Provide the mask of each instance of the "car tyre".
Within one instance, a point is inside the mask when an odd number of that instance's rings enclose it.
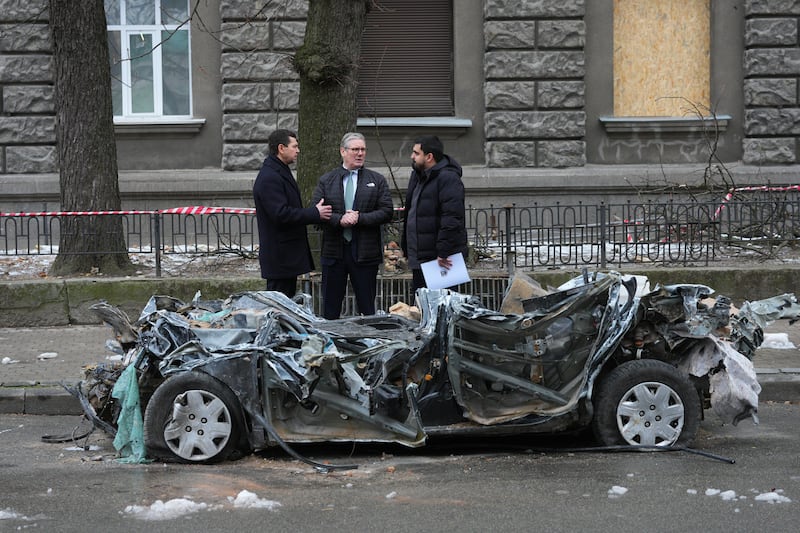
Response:
[[[612,446],[616,445],[687,446],[694,440],[699,426],[702,410],[698,394],[688,377],[671,364],[652,359],[643,359],[627,362],[612,370],[599,384],[595,398],[595,411],[592,423],[594,435],[601,445]]]
[[[168,379],[155,390],[146,408],[144,419],[144,439],[147,452],[151,458],[182,463],[212,463],[234,458],[234,454],[243,451],[241,439],[243,422],[240,404],[232,391],[218,380],[202,372],[184,372]]]

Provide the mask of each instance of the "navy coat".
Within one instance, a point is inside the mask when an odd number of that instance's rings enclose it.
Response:
[[[259,259],[262,279],[285,279],[309,272],[314,269],[313,259],[308,242],[306,224],[320,223],[319,213],[315,206],[303,207],[300,190],[288,166],[274,155],[269,155],[265,160],[253,186],[253,191],[259,234]]]

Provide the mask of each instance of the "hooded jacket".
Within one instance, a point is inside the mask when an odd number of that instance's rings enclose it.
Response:
[[[461,252],[466,260],[468,252],[465,218],[465,191],[461,178],[463,169],[455,160],[445,154],[441,160],[428,171],[422,173],[412,170],[406,197],[406,213],[401,244],[404,253],[408,256],[408,241],[407,236],[408,216],[415,216],[408,211],[418,188],[420,188],[416,210],[417,259],[420,263]]]

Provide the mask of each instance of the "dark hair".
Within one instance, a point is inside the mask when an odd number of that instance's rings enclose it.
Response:
[[[414,144],[419,144],[423,153],[431,153],[437,162],[441,160],[444,154],[443,144],[437,136],[431,135],[427,135],[417,138],[414,142]]]
[[[282,144],[283,145],[288,146],[290,142],[290,138],[294,138],[297,139],[297,135],[295,132],[285,129],[278,129],[271,133],[268,139],[268,144],[269,154],[274,155],[278,155],[278,146]]]

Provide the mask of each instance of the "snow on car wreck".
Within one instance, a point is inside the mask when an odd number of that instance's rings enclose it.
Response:
[[[277,292],[257,291],[235,294],[224,300],[202,300],[198,294],[189,304],[167,296],[153,296],[133,325],[121,310],[102,302],[91,307],[114,331],[123,363],[93,367],[75,391],[89,417],[115,436],[115,446],[124,454],[184,462],[215,462],[278,444],[295,456],[290,444],[330,441],[389,441],[416,448],[435,435],[501,435],[568,431],[591,427],[599,444],[671,447],[691,444],[705,409],[711,408],[723,421],[734,423],[757,414],[759,386],[750,360],[763,338],[758,305],[732,315],[730,301],[722,296],[709,301],[713,289],[700,285],[672,285],[650,289],[647,279],[610,272],[581,275],[558,289],[518,300],[522,308],[513,313],[485,309],[475,297],[448,290],[419,289],[416,296],[421,315],[419,322],[392,313],[327,320],[315,316],[299,296],[300,304]],[[135,453],[137,419],[142,428],[144,450]]]

